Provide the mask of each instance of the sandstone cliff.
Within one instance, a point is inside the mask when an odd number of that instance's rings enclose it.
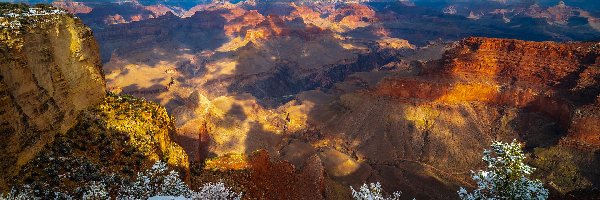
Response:
[[[186,175],[189,167],[187,155],[180,146],[174,143],[171,138],[175,133],[173,119],[163,107],[144,100],[107,94],[99,56],[98,47],[90,29],[75,17],[50,7],[29,8],[2,4],[16,9],[1,9],[0,22],[1,29],[0,42],[0,190],[8,190],[9,185],[34,184],[45,195],[54,195],[50,190],[58,188],[63,192],[69,193],[75,189],[74,185],[79,185],[103,177],[118,177],[122,180],[134,176],[136,171],[142,170],[158,160],[166,161],[171,167],[176,167]],[[43,198],[55,198],[49,196]]]
[[[105,95],[104,80],[98,55],[98,47],[90,29],[84,25],[78,20],[66,14],[47,14],[38,16],[24,17],[1,17],[1,21],[17,22],[22,26],[3,27],[0,37],[0,102],[0,132],[2,133],[0,143],[0,167],[3,171],[0,181],[0,187],[5,187],[4,183],[8,177],[15,175],[19,168],[30,160],[47,144],[51,142],[57,133],[64,133],[77,123],[76,118],[79,112],[100,102]]]

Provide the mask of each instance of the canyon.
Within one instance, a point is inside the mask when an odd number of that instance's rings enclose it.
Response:
[[[12,186],[38,179],[36,188],[48,184],[58,187],[56,173],[75,174],[60,177],[71,181],[63,181],[60,186],[72,190],[72,184],[83,181],[76,176],[87,176],[84,180],[89,181],[89,174],[76,171],[94,167],[94,172],[85,171],[85,173],[100,173],[104,176],[109,176],[107,168],[118,166],[134,167],[143,164],[147,165],[158,159],[164,159],[167,163],[184,171],[190,171],[187,156],[181,147],[173,142],[170,136],[174,130],[171,119],[163,108],[155,104],[119,97],[106,93],[104,76],[100,60],[98,46],[89,27],[85,26],[80,20],[67,13],[43,7],[26,8],[27,12],[19,13],[12,12],[18,16],[0,18],[4,22],[8,21],[11,26],[3,27],[0,39],[0,79],[1,97],[0,128],[2,135],[2,174],[0,181],[0,189],[7,190]],[[13,5],[2,5],[3,13],[7,10],[20,10]],[[140,155],[136,164],[131,164],[134,160],[130,154]],[[141,117],[133,114],[138,114],[139,110],[145,110]],[[107,161],[112,156],[117,165]],[[127,151],[128,155],[118,154]],[[54,198],[49,195],[42,198]],[[32,15],[23,17],[17,15]]]
[[[97,179],[126,180],[159,159],[178,170],[192,188],[199,188],[204,182],[223,181],[251,199],[351,199],[349,186],[356,188],[364,183],[380,182],[385,191],[402,191],[402,198],[431,199],[457,199],[458,187],[477,187],[470,179],[471,171],[484,168],[480,153],[493,141],[519,141],[524,144],[529,164],[537,169],[533,176],[542,180],[554,199],[597,199],[600,182],[600,126],[600,34],[594,12],[562,4],[546,6],[489,3],[500,8],[471,5],[466,7],[480,11],[463,10],[466,5],[455,1],[453,9],[421,6],[419,2],[314,3],[249,1],[203,4],[185,8],[162,4],[66,2],[52,4],[75,14],[61,14],[37,28],[3,29],[0,80],[0,128],[2,135],[3,174],[0,189],[7,190],[9,186],[35,182],[68,191],[74,185]],[[66,172],[66,168],[91,177],[56,176]],[[534,20],[537,26],[522,26]]]
[[[176,138],[193,160],[233,155],[248,155],[257,149],[264,149],[274,158],[285,160],[300,169],[308,158],[318,155],[330,180],[328,188],[343,185],[357,186],[365,182],[380,182],[387,191],[399,190],[408,196],[423,199],[440,199],[453,194],[459,186],[472,184],[468,181],[471,168],[483,167],[479,153],[493,140],[519,140],[524,142],[538,168],[568,167],[570,172],[546,171],[537,175],[554,184],[553,189],[562,195],[594,187],[598,171],[592,167],[578,167],[597,162],[597,135],[595,126],[598,92],[597,43],[575,43],[530,42],[502,39],[470,38],[457,42],[435,41],[420,47],[429,36],[420,35],[425,27],[419,26],[417,32],[393,28],[403,22],[400,14],[391,14],[391,10],[413,9],[403,5],[382,3],[334,5],[267,4],[258,2],[204,6],[185,18],[170,14],[139,22],[111,25],[95,34],[103,46],[105,66],[108,90],[138,96],[161,103],[175,117],[178,130]],[[492,36],[515,34],[494,29]],[[468,35],[470,25],[462,25]],[[458,36],[446,36],[447,41]],[[560,159],[557,154],[569,154]],[[442,17],[438,20],[456,20]],[[452,33],[449,29],[439,32]]]

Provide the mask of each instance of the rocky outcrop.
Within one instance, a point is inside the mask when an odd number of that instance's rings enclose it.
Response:
[[[497,105],[506,105],[522,108],[527,107],[531,109],[540,108],[544,110],[567,125],[572,111],[571,104],[579,105],[583,103],[594,102],[596,97],[592,91],[584,92],[585,88],[590,90],[595,81],[597,61],[594,60],[598,53],[593,43],[564,44],[524,42],[513,40],[478,38],[470,38],[460,42],[459,47],[447,52],[444,59],[445,64],[441,70],[425,72],[424,77],[386,80],[380,84],[380,92],[403,98],[416,98],[449,103],[455,103],[467,101],[485,102]],[[415,85],[422,85],[418,88],[411,87]]]
[[[374,10],[365,5],[359,4],[349,4],[335,10],[328,18],[331,21],[338,22],[339,25],[351,30],[356,28],[365,27],[370,25],[377,21],[376,14]]]
[[[47,14],[38,16],[3,19],[22,22],[22,26],[11,29],[3,28],[0,38],[0,111],[0,130],[1,134],[0,151],[2,174],[0,185],[4,189],[6,180],[17,172],[19,168],[33,158],[44,146],[52,141],[55,135],[64,133],[77,123],[76,118],[79,112],[102,101],[105,94],[104,84],[104,76],[101,69],[98,47],[90,29],[82,24],[80,20],[66,14]]]
[[[171,137],[175,135],[174,120],[163,107],[145,100],[108,94],[105,90],[105,81],[100,62],[98,47],[90,29],[78,19],[59,10],[54,10],[50,6],[42,9],[31,8],[26,12],[0,16],[0,22],[3,27],[0,37],[0,165],[0,190],[7,190],[9,185],[34,184],[42,193],[51,191],[53,187],[69,193],[74,190],[73,185],[83,185],[90,181],[101,179],[118,177],[122,180],[133,177],[136,171],[142,170],[152,165],[156,160],[162,160],[171,166],[180,170],[187,179],[189,165],[187,155],[180,146],[173,142]],[[52,192],[41,195],[54,195]],[[49,196],[43,198],[55,198]]]
[[[176,169],[184,181],[189,182],[189,164],[187,155],[180,146],[173,142],[171,137],[175,135],[174,120],[169,116],[164,108],[154,103],[128,96],[118,96],[109,93],[100,104],[92,107],[84,111],[79,115],[77,124],[66,133],[57,135],[52,143],[48,144],[35,158],[22,167],[17,176],[10,180],[10,185],[17,186],[28,184],[40,190],[39,194],[45,199],[55,199],[53,191],[59,191],[75,196],[81,196],[73,185],[86,185],[93,181],[104,182],[109,190],[121,187],[123,183],[134,179],[138,172],[149,168],[158,160],[165,162],[172,169]]]
[[[147,5],[143,5],[138,2],[121,2],[123,3],[107,2],[100,3],[74,2],[66,1],[64,2],[54,2],[53,5],[65,9],[74,14],[78,14],[86,23],[87,25],[95,27],[102,27],[114,24],[120,24],[156,18],[168,14],[175,14],[180,15],[184,11],[180,8],[176,7],[171,7],[160,4]]]

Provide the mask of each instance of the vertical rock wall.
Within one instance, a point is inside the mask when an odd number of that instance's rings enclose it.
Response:
[[[56,134],[64,133],[74,125],[79,112],[102,101],[105,95],[104,80],[99,57],[98,47],[90,29],[82,24],[80,20],[66,14],[50,14],[41,16],[25,17],[7,20],[20,20],[22,26],[15,29],[11,27],[3,27],[0,39],[0,189],[6,189],[6,180],[17,173],[20,167],[30,160],[47,144],[51,142]]]

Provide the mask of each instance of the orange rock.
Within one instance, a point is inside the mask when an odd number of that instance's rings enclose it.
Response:
[[[597,124],[600,120],[598,101],[600,69],[599,49],[597,44],[589,43],[526,42],[517,40],[484,38],[467,38],[459,43],[458,46],[446,52],[443,57],[443,66],[437,70],[425,71],[423,76],[389,78],[380,82],[374,91],[374,95],[394,97],[399,99],[426,103],[431,102],[446,104],[459,104],[469,102],[480,102],[488,104],[509,106],[543,114],[555,120],[563,128],[568,129],[568,133],[562,143],[595,148],[600,147],[600,128]]]

